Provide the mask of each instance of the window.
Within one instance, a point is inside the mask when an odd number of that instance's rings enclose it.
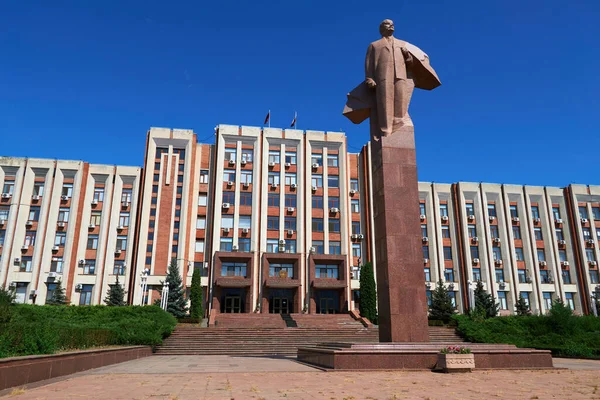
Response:
[[[568,307],[572,310],[575,310],[574,297],[574,293],[570,292],[565,292],[565,302]]]
[[[33,195],[36,196],[43,196],[44,188],[44,183],[42,182],[35,182],[34,184],[33,191]]]
[[[204,240],[199,240],[197,239],[195,243],[195,252],[198,253],[204,253],[205,247],[205,245]]]
[[[340,255],[341,253],[341,242],[339,241],[330,241],[329,244],[329,254],[336,255]]]
[[[40,209],[40,207],[31,207],[29,212],[29,216],[28,220],[31,221],[39,221]]]
[[[496,209],[495,204],[488,204],[487,208],[488,210],[488,215],[491,217],[497,217]]]
[[[339,176],[337,175],[328,175],[328,187],[331,188],[339,188]]]
[[[443,247],[444,259],[445,260],[452,260],[452,248],[448,246],[444,246],[446,247]]]
[[[351,233],[357,235],[361,233],[361,229],[360,222],[358,221],[352,221],[351,228],[352,232]]]
[[[501,283],[499,282],[504,282],[504,270],[502,269],[495,269],[495,276],[496,282]]]
[[[514,226],[512,227],[513,235],[514,239],[519,240],[521,239],[521,233],[520,226]]]
[[[586,250],[585,248],[586,256],[587,259],[589,261],[587,262],[596,261],[596,259],[595,254],[593,249],[591,249],[587,248]]]
[[[87,247],[85,247],[89,250],[97,250],[98,246],[98,235],[88,235],[87,243]]]
[[[531,309],[530,300],[530,293],[528,292],[520,292],[520,298],[521,296],[524,300],[528,308]]]
[[[64,183],[62,188],[61,195],[62,196],[67,196],[67,197],[71,198],[73,193],[73,184],[71,183]]]
[[[80,294],[80,298],[79,305],[89,305],[91,304],[92,296],[93,285],[82,285],[82,289]]]
[[[431,275],[430,268],[426,267],[424,269],[425,281],[427,282],[431,282]]]
[[[431,307],[432,303],[432,291],[430,290],[426,290],[427,303],[428,307]]]
[[[317,278],[321,278],[338,279],[338,265],[316,264],[315,269],[316,267],[316,273],[315,277]]]
[[[534,227],[534,232],[535,240],[543,240],[543,238],[542,231],[540,227]]]
[[[242,149],[241,160],[243,162],[249,163],[253,162],[253,149]]]
[[[101,212],[99,211],[92,211],[90,219],[90,225],[97,226],[99,226],[101,221]]]
[[[286,241],[285,248],[285,252],[288,253],[296,253],[296,240],[289,239],[287,240]]]
[[[359,183],[358,179],[356,179],[352,178],[351,180],[350,178],[350,189],[358,192],[359,190]]]
[[[232,229],[233,227],[233,215],[229,215],[223,214],[221,217],[221,228],[227,228]]]
[[[321,166],[323,165],[323,161],[322,154],[318,153],[312,153],[311,158],[311,164],[318,164],[316,165]]]
[[[131,203],[132,197],[132,189],[124,189],[122,190],[121,201],[123,203]]]
[[[235,203],[235,192],[231,191],[225,191],[222,193],[223,201],[224,203],[228,203],[232,205]]]
[[[454,282],[454,270],[451,268],[446,268],[444,271],[444,276],[446,281],[449,282]]]
[[[251,216],[249,215],[240,215],[239,218],[239,226],[237,226],[241,229],[250,229],[251,227]]]
[[[476,281],[481,281],[481,269],[477,267],[475,267],[472,269],[473,277],[473,281],[478,282]]]
[[[5,230],[0,230],[0,246],[3,246],[5,242]]]
[[[3,206],[4,207],[0,207],[0,220],[4,221],[8,220],[9,211],[9,207]]]
[[[279,172],[269,172],[268,175],[268,184],[271,185],[276,184],[274,185],[279,185],[280,183],[280,176]]]
[[[338,208],[339,210],[340,205],[340,201],[339,197],[330,196],[329,198],[328,196],[328,202],[329,208]]]
[[[125,251],[127,247],[127,236],[117,236],[116,245],[116,249],[119,250]]]
[[[27,231],[25,236],[24,245],[25,246],[33,246],[35,245],[36,233],[35,231]]]
[[[53,257],[51,261],[50,268],[50,272],[62,273],[63,269],[63,258],[61,257]]]
[[[555,231],[557,239],[558,240],[564,240],[564,236],[563,231],[561,228],[556,228]]]
[[[570,273],[570,271],[566,269],[563,269],[561,272],[564,285],[565,284],[570,284],[572,283]]]
[[[271,263],[269,266],[269,277],[285,277],[293,279],[294,277],[294,271],[293,264],[283,263],[282,264],[278,263]]]
[[[318,254],[324,254],[324,241],[314,240],[313,239],[312,246],[315,249],[315,253]]]
[[[312,196],[312,208],[315,209],[323,209],[323,197],[321,196]]]
[[[270,230],[279,230],[279,216],[267,216],[267,229]]]
[[[596,220],[600,220],[600,207],[592,207],[592,211],[593,219]]]
[[[426,216],[426,210],[425,203],[421,203],[419,204],[420,208],[420,214],[424,216]]]
[[[552,305],[552,292],[543,292],[543,297],[545,308],[546,310],[550,310]]]
[[[510,210],[511,218],[517,218],[519,217],[518,212],[517,205],[510,205]]]
[[[234,262],[223,262],[221,270],[221,276],[229,276],[246,277],[246,273],[247,265],[246,263]]]
[[[238,239],[238,243],[239,251],[242,252],[250,252],[250,245],[251,243],[250,238],[240,238]]]
[[[588,219],[588,215],[587,208],[586,206],[579,206],[578,208],[579,210],[580,218],[583,218]]]
[[[285,156],[285,162],[291,164],[289,165],[293,165],[297,164],[297,153],[295,152],[290,152],[286,151]]]
[[[266,252],[273,253],[279,252],[278,251],[278,240],[276,239],[267,239],[267,243]]]
[[[516,261],[525,261],[524,257],[524,253],[523,248],[518,247],[516,248],[515,249]]]
[[[470,246],[470,251],[471,257],[472,259],[479,258],[479,250],[478,246]]]
[[[199,183],[203,184],[207,184],[209,181],[209,171],[207,170],[200,170]]]
[[[538,261],[546,261],[545,257],[545,253],[544,249],[537,249],[537,253]]]
[[[311,185],[318,188],[321,187],[323,187],[323,176],[320,174],[313,174],[311,180]]]
[[[241,172],[241,183],[245,185],[249,185],[252,184],[252,180],[253,174],[252,176],[252,171],[248,171],[244,170],[242,171]]]
[[[531,206],[531,211],[532,217],[533,219],[537,219],[540,218],[539,207],[537,206]]]
[[[125,275],[125,265],[124,261],[122,261],[116,260],[113,266],[113,275]]]
[[[295,208],[297,205],[297,198],[295,194],[286,194],[284,199],[285,203],[285,207],[291,207]]]
[[[357,243],[353,243],[352,246],[352,256],[355,257],[361,257],[361,245]]]
[[[518,271],[518,282],[521,283],[527,283],[527,277],[526,270],[520,269]]]
[[[239,194],[240,202],[240,206],[251,206],[252,204],[252,193],[248,192],[240,192]]]
[[[491,238],[496,239],[494,238],[499,238],[499,233],[498,226],[496,225],[490,225],[490,234]]]
[[[558,207],[553,207],[552,209],[554,220],[561,219],[561,217],[560,208]]]
[[[566,250],[564,249],[559,249],[559,261],[561,262],[568,261],[567,258]]]
[[[21,260],[19,272],[31,272],[32,270],[32,257],[22,257]]]
[[[284,220],[284,229],[287,230],[291,230],[296,231],[296,218],[294,217],[285,217]]]
[[[55,236],[54,246],[64,247],[66,240],[66,233],[64,232],[57,232]]]
[[[427,246],[422,246],[423,257],[426,259],[427,259],[431,258],[429,256],[429,247]]]
[[[205,194],[199,194],[198,199],[198,205],[203,207],[207,206],[207,195]]]
[[[61,208],[59,209],[58,222],[63,222],[67,223],[69,219],[69,208]]]
[[[233,239],[231,238],[220,237],[220,251],[226,252],[230,252],[232,251]]]
[[[427,233],[427,225],[425,224],[421,224],[421,233],[422,237],[426,237],[428,236]]]
[[[223,173],[223,181],[226,182],[235,182],[235,170],[225,169]]]
[[[199,215],[197,218],[196,225],[196,229],[205,229],[206,227],[206,221],[205,217],[201,217]]]
[[[589,227],[583,227],[582,230],[583,236],[585,241],[591,238],[591,231]]]
[[[89,260],[85,260],[85,264],[83,266],[83,274],[86,275],[95,275],[95,269],[96,261],[92,259],[87,259]]]
[[[328,152],[327,159],[327,163],[328,167],[338,167],[338,155],[336,154],[329,154]]]
[[[93,201],[97,202],[99,203],[104,201],[104,188],[102,187],[95,187],[94,190],[93,197]]]
[[[440,215],[441,217],[448,216],[448,205],[446,204],[440,204]]]
[[[442,238],[450,238],[450,227],[447,225],[442,225],[441,230]]]
[[[286,173],[285,176],[285,185],[289,186],[293,184],[297,184],[297,175],[294,173]]]
[[[498,295],[499,305],[501,310],[508,310],[507,300],[506,296],[506,292],[502,291],[498,291],[497,293]]]
[[[540,270],[540,277],[541,283],[547,284],[551,283],[550,275],[548,270],[544,269],[545,270]]]
[[[280,205],[280,195],[277,193],[269,193],[268,196],[268,206],[271,207],[279,207]]]
[[[324,227],[323,218],[314,218],[313,216],[312,221],[312,231],[315,232],[322,232],[324,231]]]
[[[590,279],[590,283],[594,284],[598,284],[600,280],[600,275],[598,270],[591,270],[589,271]]]
[[[474,207],[473,203],[468,203],[465,205],[466,209],[466,215],[469,216],[474,216]]]
[[[476,225],[472,224],[469,224],[468,227],[468,234],[469,238],[472,238],[477,237],[477,232]]]
[[[57,283],[46,283],[47,287],[46,300],[45,298],[46,303],[52,299],[54,290],[56,289],[57,285]]]
[[[500,247],[493,247],[492,250],[494,261],[501,261],[502,259],[501,251]]]
[[[338,218],[335,219],[331,218],[328,220],[329,224],[329,232],[332,233],[340,233],[340,219]]]
[[[225,161],[236,161],[237,151],[237,149],[235,148],[225,148]]]
[[[280,150],[269,150],[268,157],[268,162],[270,163],[279,164],[280,162]]]
[[[129,227],[130,215],[128,212],[121,212],[119,218],[119,226],[125,227]]]
[[[456,292],[452,291],[449,291],[448,293],[448,297],[450,298],[452,306],[455,308],[456,308]]]

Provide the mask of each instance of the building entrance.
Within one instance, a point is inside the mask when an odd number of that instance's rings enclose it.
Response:
[[[241,313],[245,312],[245,296],[246,294],[245,289],[231,288],[224,288],[221,299],[221,313]]]
[[[282,314],[289,314],[294,312],[293,307],[293,295],[292,290],[286,289],[282,289],[274,290],[272,289],[270,294],[269,305],[269,313]]]
[[[330,314],[339,313],[339,295],[338,291],[332,290],[320,290],[317,294],[317,299],[316,304],[317,308],[316,312],[322,314]]]

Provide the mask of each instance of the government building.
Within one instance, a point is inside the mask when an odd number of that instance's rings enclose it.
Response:
[[[369,261],[377,268],[374,246],[373,196],[370,143],[357,154],[348,152],[344,133],[222,125],[215,128],[215,143],[201,144],[192,130],[151,128],[147,134],[144,166],[140,167],[100,165],[79,161],[0,157],[0,286],[15,288],[18,303],[44,304],[60,280],[72,305],[102,304],[109,286],[118,281],[126,287],[129,304],[149,304],[158,298],[171,260],[176,259],[188,292],[194,269],[201,270],[206,306],[212,320],[218,313],[342,313],[357,309],[360,299],[359,266]],[[598,240],[600,236],[600,186],[570,185],[564,188],[458,182],[453,184],[419,182],[422,247],[425,289],[428,295],[440,279],[448,289],[459,313],[472,309],[474,284],[480,280],[499,303],[502,314],[511,314],[520,295],[535,313],[546,313],[553,300],[561,299],[579,314],[595,313],[594,300],[600,297]]]

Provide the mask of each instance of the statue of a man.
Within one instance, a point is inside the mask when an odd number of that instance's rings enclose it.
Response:
[[[412,122],[408,113],[408,108],[414,87],[431,90],[441,84],[435,72],[429,64],[428,56],[417,47],[394,37],[394,22],[386,18],[381,24],[379,28],[382,38],[370,44],[367,53],[365,63],[365,81],[349,94],[344,114],[355,123],[360,123],[369,116],[371,120],[371,137],[376,140],[382,136],[388,136],[405,126],[412,126]]]

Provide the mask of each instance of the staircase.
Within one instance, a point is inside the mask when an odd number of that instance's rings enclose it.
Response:
[[[279,319],[268,317],[264,319],[277,327],[245,327],[241,325],[233,326],[235,322],[246,325],[246,319],[238,314],[232,318],[227,314],[220,324],[218,319],[216,327],[204,328],[187,325],[178,325],[173,334],[157,347],[156,355],[221,355],[244,356],[296,356],[298,347],[314,345],[319,343],[330,342],[378,343],[378,328],[366,328],[346,314],[330,315],[293,314],[287,317],[276,316]],[[461,338],[455,333],[453,328],[437,327],[430,327],[430,337],[432,342],[462,342]],[[262,318],[255,314],[254,322]],[[295,324],[299,327],[286,327]]]

